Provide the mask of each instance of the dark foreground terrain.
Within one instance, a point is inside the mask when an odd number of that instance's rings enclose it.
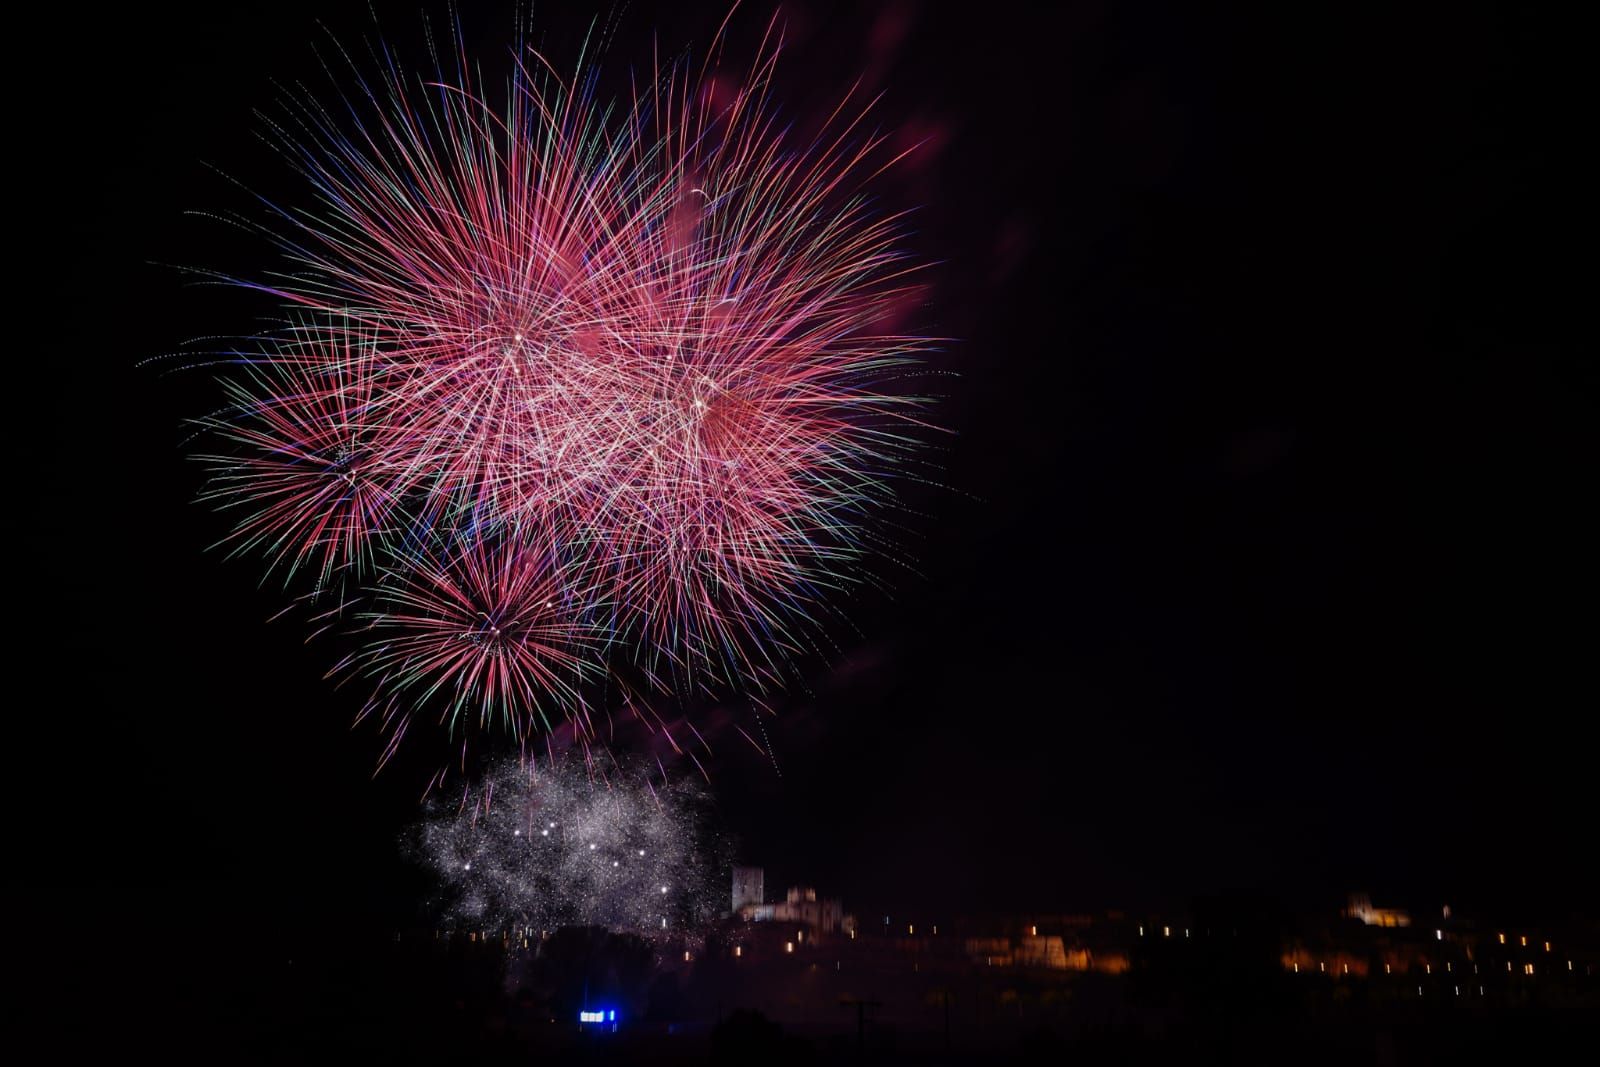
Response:
[[[398,938],[279,935],[269,943],[238,941],[219,930],[214,941],[177,938],[72,951],[51,986],[35,990],[60,1018],[48,1028],[51,1042],[64,1056],[174,1063],[905,1063],[1238,1063],[1327,1064],[1582,1063],[1595,1051],[1600,1006],[1592,980],[1526,986],[1491,982],[1478,997],[1432,981],[1414,990],[1396,980],[1333,981],[1230,961],[1209,973],[1145,960],[1123,975],[1033,975],[857,967],[854,983],[844,969],[788,957],[764,966],[706,958],[689,967],[663,967],[615,945],[572,938],[533,962],[493,946]],[[618,1027],[580,1027],[571,1007],[583,997],[625,1005]]]

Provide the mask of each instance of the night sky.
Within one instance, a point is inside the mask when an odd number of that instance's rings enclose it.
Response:
[[[945,488],[913,492],[905,544],[920,570],[850,608],[857,626],[768,725],[778,769],[725,729],[711,771],[721,813],[773,890],[805,880],[862,914],[1179,905],[1196,893],[1241,887],[1323,904],[1361,887],[1402,904],[1539,912],[1592,903],[1594,559],[1592,444],[1596,375],[1579,339],[1585,257],[1577,247],[1577,66],[1560,29],[1462,4],[1436,16],[1354,11],[1201,15],[1154,5],[795,5],[780,85],[787,107],[805,115],[860,72],[885,93],[883,119],[929,140],[882,189],[886,202],[919,204],[913,247],[938,261],[923,328],[954,339],[939,356]],[[99,16],[59,4],[67,24],[18,35],[41,71],[12,82],[13,175],[40,187],[8,199],[13,218],[46,228],[10,310],[45,329],[9,354],[25,429],[13,437],[10,586],[12,767],[23,772],[11,817],[63,911],[149,931],[200,931],[237,916],[283,932],[410,916],[420,889],[395,849],[427,771],[406,762],[370,781],[379,739],[349,725],[363,694],[322,680],[338,648],[270,618],[284,603],[257,563],[206,550],[225,527],[195,501],[201,471],[185,458],[183,424],[217,399],[211,375],[140,365],[199,336],[245,333],[270,306],[239,292],[192,286],[169,264],[260,273],[276,263],[263,240],[191,214],[250,206],[208,163],[279,196],[300,188],[255,138],[279,82],[323,85],[312,44],[369,32],[365,7],[277,4]],[[711,36],[723,12],[634,3],[623,11],[608,68]],[[571,58],[593,7],[550,5],[533,16],[554,55]],[[468,38],[489,56],[510,36],[510,9],[466,4]],[[415,10],[385,11],[383,33],[401,49],[421,47]],[[735,20],[736,45],[762,29],[762,7]]]

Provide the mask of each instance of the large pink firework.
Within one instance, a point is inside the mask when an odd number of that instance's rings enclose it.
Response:
[[[235,448],[215,457],[212,497],[241,513],[234,540],[287,565],[353,572],[369,584],[369,649],[352,660],[375,679],[393,741],[422,706],[456,726],[499,721],[520,736],[579,705],[580,676],[626,659],[671,690],[764,690],[779,683],[840,590],[859,580],[873,519],[917,445],[921,401],[899,386],[928,342],[882,328],[915,292],[914,266],[897,249],[899,218],[873,213],[863,190],[891,159],[850,93],[812,139],[800,140],[779,123],[767,101],[777,51],[770,36],[744,77],[678,63],[657,71],[621,110],[596,102],[589,73],[566,82],[535,52],[521,56],[498,109],[458,56],[451,76],[412,77],[394,66],[361,103],[368,117],[353,131],[316,103],[299,102],[277,130],[283,152],[314,186],[318,211],[280,211],[274,232],[294,266],[263,287],[311,323],[254,361],[219,429]]]

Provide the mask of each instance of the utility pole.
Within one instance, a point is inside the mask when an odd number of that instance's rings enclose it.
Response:
[[[865,1021],[867,1008],[880,1008],[882,1003],[874,999],[841,998],[840,1007],[847,1008],[852,1006],[856,1008],[858,1020],[858,1052],[864,1054],[865,1042]]]

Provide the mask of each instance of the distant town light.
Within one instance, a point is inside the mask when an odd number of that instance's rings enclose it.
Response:
[[[1442,929],[1436,929],[1436,940],[1442,940]]]
[[[785,949],[786,953],[792,953],[794,950],[794,942],[785,942]]]

